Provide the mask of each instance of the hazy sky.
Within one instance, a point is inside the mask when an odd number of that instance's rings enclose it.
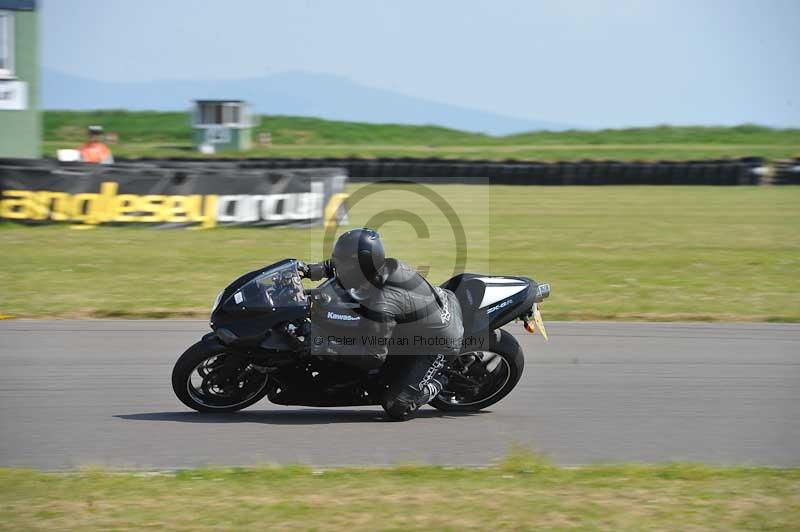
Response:
[[[800,0],[655,0],[651,1],[425,0],[381,1],[239,0],[43,0],[43,65],[74,75],[103,80],[147,80],[159,78],[208,79],[256,77],[280,71],[297,70],[335,74],[369,86],[394,90],[405,94],[519,117],[594,127],[659,124],[730,124],[753,122],[776,126],[800,126]]]

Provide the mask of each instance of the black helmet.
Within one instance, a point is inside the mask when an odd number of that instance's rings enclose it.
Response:
[[[377,286],[380,276],[385,264],[385,252],[380,236],[376,231],[366,228],[361,228],[348,231],[339,237],[333,249],[332,258],[337,278],[342,287],[349,291],[354,297],[359,298],[372,286]]]

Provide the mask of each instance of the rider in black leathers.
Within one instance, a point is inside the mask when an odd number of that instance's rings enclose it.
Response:
[[[361,227],[342,234],[335,244],[331,260],[306,266],[306,276],[313,280],[335,276],[338,282],[361,307],[356,312],[367,319],[364,329],[384,341],[364,343],[364,356],[380,362],[385,360],[386,373],[391,378],[381,403],[391,419],[406,420],[414,411],[437,395],[446,384],[446,378],[439,373],[447,358],[458,354],[463,336],[463,324],[459,303],[452,292],[433,286],[411,267],[396,259],[386,258],[379,234],[373,230]]]

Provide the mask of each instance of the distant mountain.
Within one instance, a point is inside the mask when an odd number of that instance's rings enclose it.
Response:
[[[302,72],[288,72],[250,79],[215,81],[158,80],[143,82],[105,82],[77,77],[45,68],[43,75],[43,107],[47,109],[82,110],[94,109],[165,110],[189,110],[193,99],[216,99],[221,98],[242,99],[250,102],[256,113],[320,117],[328,119],[377,123],[426,124],[438,125],[456,129],[500,135],[539,130],[562,130],[570,128],[564,125],[523,119],[406,96],[392,91],[367,87],[337,76]]]

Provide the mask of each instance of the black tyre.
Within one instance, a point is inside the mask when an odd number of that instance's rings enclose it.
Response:
[[[223,345],[211,342],[200,341],[192,346],[180,356],[174,367],[172,375],[172,384],[174,392],[180,401],[189,407],[200,412],[214,412],[219,413],[232,412],[248,407],[263,398],[267,392],[267,374],[260,371],[245,358],[229,354]]]
[[[524,355],[518,343],[511,334],[501,329],[494,332],[490,338],[488,350],[462,353],[456,362],[450,365],[454,368],[469,366],[464,375],[454,371],[448,373],[449,381],[446,387],[429,404],[442,411],[465,412],[477,411],[493,405],[509,394],[520,380],[524,367]]]

